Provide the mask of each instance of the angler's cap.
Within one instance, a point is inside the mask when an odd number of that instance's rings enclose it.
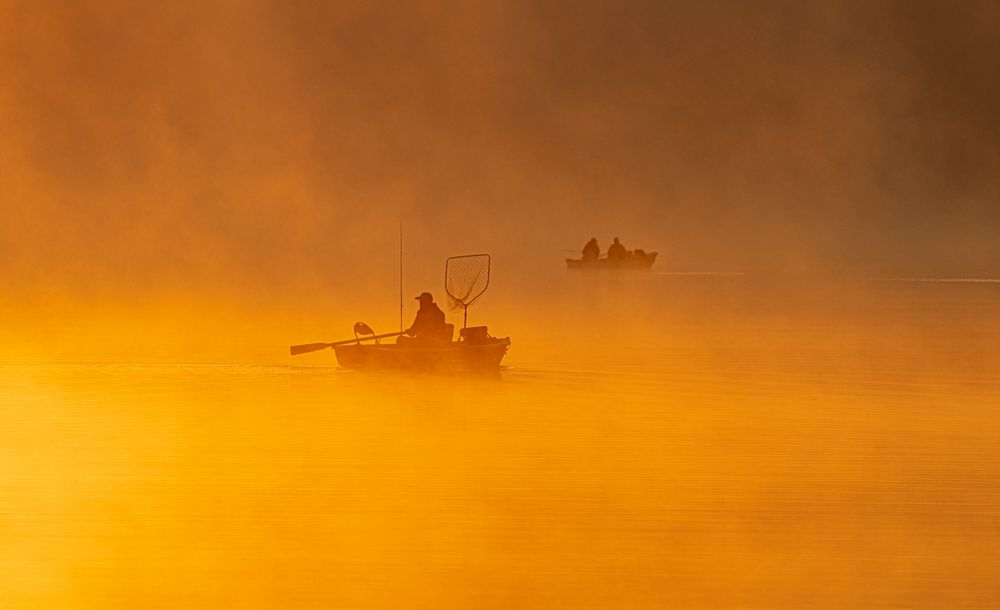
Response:
[[[426,301],[433,302],[433,296],[428,292],[424,292],[419,295],[414,299],[422,302]]]

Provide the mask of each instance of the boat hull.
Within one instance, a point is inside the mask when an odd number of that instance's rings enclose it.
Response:
[[[658,253],[656,252],[651,252],[638,256],[632,255],[627,258],[619,259],[597,258],[599,259],[566,259],[567,269],[573,269],[617,270],[620,269],[649,269],[654,263]]]
[[[357,344],[338,346],[334,349],[340,367],[351,370],[420,370],[443,371],[480,371],[497,370],[510,345],[509,337],[483,343],[449,342],[437,344],[415,345],[367,345]]]

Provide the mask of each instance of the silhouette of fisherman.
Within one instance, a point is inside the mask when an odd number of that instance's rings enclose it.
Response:
[[[595,237],[592,237],[585,245],[582,251],[583,259],[586,260],[597,259],[600,255],[600,249],[597,241]]]
[[[627,252],[624,246],[620,242],[618,237],[615,237],[612,245],[609,246],[607,256],[609,260],[619,260],[627,258]]]
[[[433,296],[426,291],[414,298],[419,301],[419,309],[413,323],[403,332],[411,337],[401,336],[397,339],[397,343],[421,342],[428,339],[451,340],[451,334],[454,330],[445,322],[445,314],[434,301]]]

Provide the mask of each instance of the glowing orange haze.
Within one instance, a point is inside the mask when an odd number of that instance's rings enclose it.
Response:
[[[180,360],[183,364],[102,364],[0,363],[0,500],[6,553],[0,553],[0,591],[9,608],[282,607],[432,608],[455,607],[801,608],[990,606],[995,596],[999,541],[993,528],[998,502],[1000,427],[997,423],[1000,303],[992,292],[891,285],[825,294],[756,289],[758,279],[638,275],[614,279],[562,275],[560,309],[542,306],[520,316],[497,299],[473,315],[515,338],[503,380],[342,374],[316,365],[333,364],[329,352],[301,356],[304,368],[254,365],[288,363],[283,332],[310,339],[331,319],[167,311],[164,323],[89,319],[92,344],[66,345],[53,330],[45,343],[62,356]]]
[[[721,608],[994,607],[998,566],[1000,305],[994,285],[894,283],[884,278],[1000,276],[1000,80],[996,79],[1000,5],[986,0],[956,3],[632,2],[607,3],[234,1],[73,3],[0,0],[0,608]],[[417,292],[441,293],[445,256],[484,251],[494,255],[490,289],[469,318],[514,341],[502,380],[350,376],[335,371],[329,351],[289,359],[288,344],[344,339],[359,319],[381,332],[398,327],[398,223],[404,224],[405,323]],[[614,236],[661,255],[652,274],[567,274],[562,261],[595,235],[604,249]]]
[[[406,225],[411,279],[418,286],[451,254],[485,250],[503,258],[509,275],[527,276],[595,235],[605,244],[617,233],[630,245],[662,250],[661,264],[675,269],[774,270],[824,268],[839,273],[878,275],[986,275],[996,273],[1000,152],[995,147],[1000,91],[991,84],[1000,17],[992,1],[900,11],[890,2],[835,8],[778,2],[697,6],[636,2],[619,8],[578,2],[575,11],[500,3],[345,5],[317,2],[102,3],[98,6],[6,1],[0,9],[0,155],[5,173],[0,186],[0,275],[17,296],[59,291],[117,298],[169,294],[184,300],[207,294],[285,299],[299,291],[342,291],[393,285],[396,223]]]

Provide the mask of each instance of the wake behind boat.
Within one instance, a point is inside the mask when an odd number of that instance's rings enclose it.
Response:
[[[433,296],[425,291],[415,299],[421,303],[416,318],[410,328],[397,332],[377,334],[365,323],[359,322],[354,325],[355,338],[331,343],[317,343],[291,346],[290,353],[294,355],[332,348],[341,367],[351,370],[440,371],[496,371],[511,344],[509,337],[498,338],[489,335],[487,326],[467,327],[468,309],[486,291],[489,282],[490,264],[489,254],[452,257],[446,260],[445,286],[451,309],[463,309],[463,328],[459,331],[459,340],[454,340],[454,325],[446,323],[444,314],[433,300]],[[396,337],[396,342],[383,344],[382,340]]]

